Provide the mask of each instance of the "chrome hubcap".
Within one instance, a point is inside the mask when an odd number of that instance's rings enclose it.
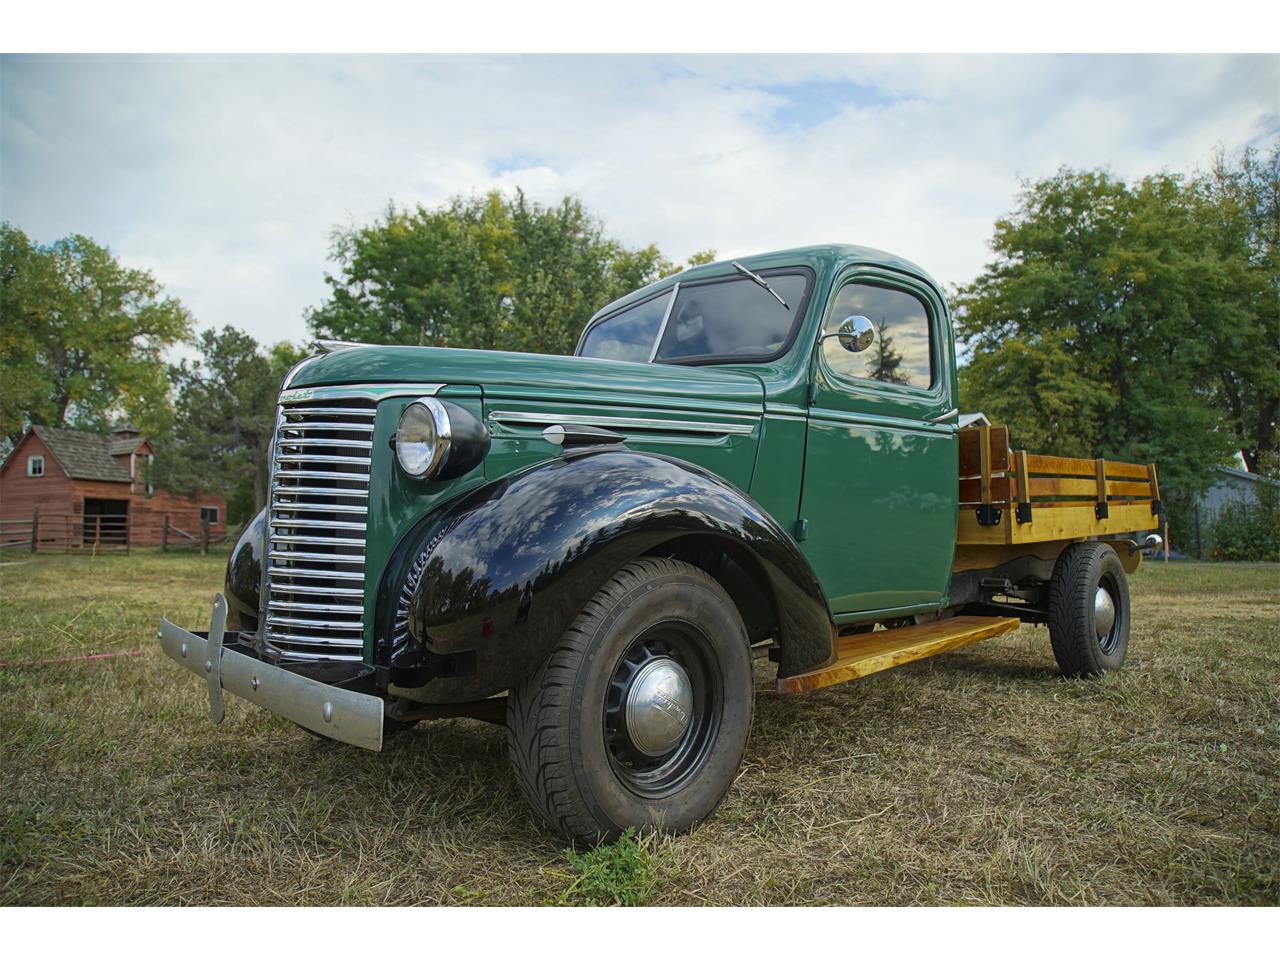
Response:
[[[1116,619],[1116,610],[1114,601],[1109,591],[1104,586],[1099,586],[1095,592],[1094,615],[1094,625],[1096,633],[1099,639],[1105,638],[1110,634]]]
[[[693,711],[693,692],[688,673],[678,662],[668,657],[658,657],[645,664],[635,676],[626,694],[624,715],[627,735],[636,749],[649,757],[658,757],[668,753],[677,746],[689,728]]]

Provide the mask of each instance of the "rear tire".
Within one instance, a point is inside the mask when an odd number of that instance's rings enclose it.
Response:
[[[1094,541],[1074,544],[1063,551],[1056,564],[1049,590],[1049,632],[1054,655],[1063,673],[1068,676],[1093,676],[1119,669],[1126,656],[1131,624],[1130,601],[1126,574],[1118,556],[1110,546]]]
[[[510,692],[507,709],[508,752],[519,786],[533,809],[550,828],[570,840],[590,844],[614,838],[627,828],[681,832],[693,828],[714,810],[735,778],[749,737],[753,708],[752,658],[747,633],[735,605],[720,584],[696,566],[669,559],[642,559],[624,566],[589,602],[539,669]]]

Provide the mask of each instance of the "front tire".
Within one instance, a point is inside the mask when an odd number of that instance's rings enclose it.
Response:
[[[748,637],[739,613],[724,589],[705,572],[689,564],[667,559],[642,559],[624,566],[590,601],[540,668],[510,692],[507,717],[509,754],[516,777],[529,804],[550,828],[571,840],[590,844],[614,838],[627,828],[679,832],[691,829],[716,809],[738,771],[750,732],[753,707],[752,659]]]
[[[1063,673],[1068,676],[1093,676],[1119,669],[1126,656],[1131,624],[1130,601],[1126,574],[1118,556],[1109,545],[1094,541],[1074,544],[1064,550],[1056,563],[1049,590],[1049,632],[1054,655]]]

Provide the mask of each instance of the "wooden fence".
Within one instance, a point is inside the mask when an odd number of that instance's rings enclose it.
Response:
[[[90,515],[65,513],[47,514],[35,509],[30,518],[0,519],[0,552],[20,551],[52,553],[89,553],[93,555],[109,552],[129,553],[131,547],[139,545],[130,515]],[[207,554],[209,545],[226,542],[227,534],[211,538],[209,522],[203,520],[198,530],[188,531],[173,525],[165,514],[159,544],[161,551],[196,549]]]

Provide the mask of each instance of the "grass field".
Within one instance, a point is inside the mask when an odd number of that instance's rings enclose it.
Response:
[[[322,741],[233,697],[222,728],[207,723],[202,684],[158,653],[153,634],[161,611],[192,628],[207,625],[209,600],[221,582],[223,558],[137,554],[131,557],[2,557],[0,568],[0,660],[11,663],[105,651],[140,650],[142,655],[37,666],[0,666],[0,904],[527,904],[623,901],[662,904],[1275,904],[1280,903],[1280,571],[1273,567],[1150,564],[1134,578],[1135,625],[1126,669],[1100,680],[1070,681],[1057,676],[1044,628],[1033,628],[839,687],[793,698],[773,694],[771,665],[757,664],[757,719],[743,770],[715,817],[691,836],[621,842],[583,858],[540,830],[508,775],[502,731],[474,720],[422,724],[375,754]]]

